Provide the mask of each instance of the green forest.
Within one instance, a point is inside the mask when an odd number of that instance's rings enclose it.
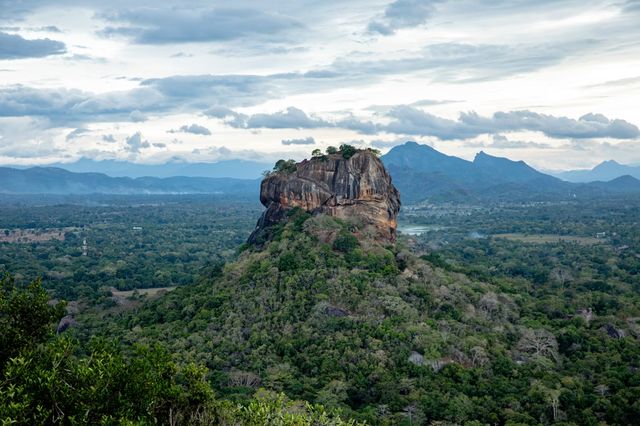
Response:
[[[255,203],[237,204],[224,200],[192,198],[126,202],[123,198],[99,205],[5,206],[1,227],[7,230],[51,228],[51,217],[59,217],[56,228],[77,227],[79,234],[60,240],[0,243],[5,272],[0,297],[2,332],[0,419],[7,424],[77,423],[127,424],[519,424],[634,424],[640,413],[640,245],[637,215],[640,200],[476,206],[439,204],[402,207],[399,241],[393,245],[373,241],[360,223],[294,211],[286,224],[276,227],[273,240],[261,248],[242,244],[252,229],[259,210]],[[71,259],[70,269],[86,261],[86,273],[59,278],[49,273],[64,255]],[[83,235],[103,236],[114,248],[82,256]],[[125,274],[96,274],[97,265],[128,265],[142,278],[128,282]],[[147,264],[128,257],[171,244],[176,241],[173,257],[159,250]],[[157,281],[162,293],[143,292],[160,270],[174,281]],[[56,326],[66,313],[68,329],[56,334]]]

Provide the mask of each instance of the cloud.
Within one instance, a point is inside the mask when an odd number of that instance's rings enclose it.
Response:
[[[384,12],[383,16],[370,22],[367,28],[369,32],[384,35],[393,35],[398,29],[416,27],[424,24],[432,15],[435,10],[435,5],[440,1],[434,0],[396,0],[387,6]]]
[[[205,111],[204,110],[204,115],[208,116],[208,117],[221,119],[228,125],[235,128],[244,128],[246,124],[247,116],[243,114],[238,113],[226,107],[218,106],[214,106]]]
[[[488,144],[484,144],[484,146],[489,148],[504,149],[522,149],[526,148],[539,149],[548,149],[553,147],[548,144],[529,141],[517,141],[511,140],[504,136],[499,134],[492,135],[492,142]]]
[[[42,32],[59,33],[63,33],[63,31],[59,28],[58,27],[53,25],[48,25],[50,26],[43,26],[35,28],[32,28],[29,30],[34,31]]]
[[[66,137],[66,141],[69,141],[79,137],[85,134],[90,133],[90,130],[85,128],[77,128],[69,133]]]
[[[313,145],[317,143],[313,137],[306,137],[308,138],[300,139],[286,139],[281,141],[282,145]]]
[[[194,106],[204,108],[214,106],[249,106],[276,97],[280,96],[284,93],[277,81],[288,77],[279,75],[265,76],[241,75],[179,75],[170,77],[142,80],[141,86],[151,88],[168,98],[182,103],[191,100]]]
[[[375,134],[378,130],[378,125],[369,121],[362,121],[352,116],[334,121],[330,121],[317,117],[311,116],[296,107],[288,107],[286,110],[273,113],[260,113],[249,116],[235,112],[227,108],[221,107],[209,109],[204,113],[208,116],[223,119],[226,124],[236,128],[257,129],[261,128],[276,129],[305,129],[328,128],[341,128],[356,131],[363,134]]]
[[[148,118],[145,114],[138,110],[133,110],[129,115],[129,120],[135,123],[147,121],[149,119]]]
[[[107,134],[109,135],[104,135],[102,136],[102,140],[105,142],[111,143],[115,143],[116,141],[116,140],[112,134]]]
[[[460,121],[471,128],[485,129],[484,133],[494,133],[490,131],[516,131],[520,130],[539,131],[550,137],[561,138],[573,138],[578,139],[607,137],[617,139],[632,139],[640,136],[640,131],[637,126],[620,119],[610,120],[602,114],[588,114],[581,117],[577,120],[565,117],[559,117],[523,110],[525,111],[497,112],[490,118],[482,117],[475,113],[464,113],[460,115]]]
[[[33,88],[20,85],[0,86],[0,117],[21,117],[25,116],[44,117],[49,120],[52,127],[75,126],[88,122],[133,120],[142,118],[141,111],[167,111],[172,107],[163,96],[154,89],[145,87],[124,91],[94,94],[74,89],[59,88],[55,89]]]
[[[141,149],[146,148],[150,146],[149,142],[147,140],[143,140],[142,134],[140,132],[136,132],[135,134],[127,138],[126,138],[125,142],[126,146],[125,147],[126,150],[135,153],[139,153]]]
[[[400,139],[390,140],[384,140],[376,139],[371,141],[370,144],[373,147],[383,149],[387,148],[391,148],[395,146],[403,144],[407,142],[407,138],[398,138]]]
[[[335,60],[325,71],[332,73],[337,81],[347,76],[352,80],[358,77],[368,82],[389,75],[413,73],[430,76],[432,81],[466,83],[492,80],[531,72],[551,66],[589,51],[597,51],[602,45],[602,41],[591,39],[581,39],[579,40],[531,44],[476,44],[452,42],[428,44],[418,51],[391,59],[382,59],[378,56],[373,57],[365,52],[356,52]]]
[[[632,77],[607,81],[600,83],[586,86],[587,88],[602,87],[617,87],[631,85],[635,85],[640,84],[640,76],[635,76],[637,77]]]
[[[362,121],[352,116],[348,118],[339,120],[333,126],[337,127],[355,131],[359,132],[358,133],[370,135],[378,133],[380,126],[370,121]]]
[[[256,128],[282,129],[286,128],[299,129],[307,129],[327,127],[333,127],[333,125],[324,120],[308,116],[304,111],[294,107],[289,107],[286,111],[282,111],[271,114],[255,114],[247,118],[246,127],[251,129]]]
[[[483,117],[474,112],[461,113],[457,121],[439,117],[409,106],[399,106],[390,111],[388,115],[394,120],[383,129],[390,133],[429,136],[434,136],[443,140],[471,138],[483,134],[494,134],[499,132],[520,131],[537,131],[554,138],[569,138],[582,139],[604,137],[608,137],[616,139],[632,139],[640,136],[640,131],[637,126],[620,119],[611,120],[600,114],[588,114],[581,117],[577,120],[565,117],[559,117],[527,111],[497,112],[490,117]]]
[[[197,9],[181,8],[156,8],[124,9],[114,12],[100,14],[103,19],[122,26],[109,26],[100,31],[100,34],[108,37],[118,35],[130,38],[137,44],[165,44],[218,41],[227,41],[236,39],[261,37],[268,40],[273,39],[285,32],[304,27],[300,22],[290,17],[255,9],[239,8]]]
[[[640,1],[636,0],[627,0],[625,4],[623,9],[626,11],[634,12],[636,11],[640,11]]]
[[[178,130],[173,129],[168,131],[168,133],[189,133],[199,135],[211,135],[211,131],[207,128],[194,123],[195,124],[181,126]]]
[[[389,111],[388,116],[395,119],[384,128],[389,133],[429,136],[434,136],[444,140],[451,139],[463,139],[476,136],[481,133],[475,129],[471,129],[463,123],[437,116],[409,106],[399,106]]]
[[[43,39],[37,39],[29,40],[17,35],[0,32],[0,60],[13,59],[36,58],[44,57],[52,55],[58,55],[66,53],[66,45],[62,42],[51,40],[47,38]]]

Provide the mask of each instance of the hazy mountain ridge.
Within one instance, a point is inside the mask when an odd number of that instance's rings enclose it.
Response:
[[[573,170],[561,172],[554,172],[553,175],[564,180],[572,182],[581,183],[599,181],[609,181],[626,175],[634,177],[636,179],[640,179],[640,166],[626,165],[621,164],[613,160],[608,160],[599,164],[592,169],[577,170]]]
[[[431,147],[413,142],[408,142],[391,149],[382,159],[394,179],[394,184],[400,189],[404,203],[416,203],[424,200],[471,201],[486,201],[491,200],[512,201],[556,199],[566,199],[578,196],[583,197],[603,196],[621,191],[630,192],[640,192],[640,181],[632,177],[625,179],[624,185],[617,181],[586,184],[571,183],[538,171],[521,161],[515,161],[505,158],[492,156],[483,152],[478,153],[472,162],[443,154]]]
[[[408,142],[392,149],[381,158],[405,204],[417,203],[424,200],[458,202],[515,201],[537,201],[608,196],[623,193],[640,193],[640,180],[633,176],[629,175],[587,183],[571,183],[538,171],[523,162],[492,156],[481,151],[472,162],[444,154],[431,147],[413,142]],[[259,193],[259,180],[228,177],[210,177],[179,175],[168,177],[114,177],[98,172],[79,173],[56,167],[37,167],[26,169],[0,167],[0,193],[13,194],[207,194],[220,193],[253,196]],[[231,175],[252,174],[257,170],[271,168],[263,164],[231,160],[225,162],[215,163],[179,164],[195,173],[214,175],[223,173]],[[168,172],[160,166],[131,165],[135,168],[121,173],[135,175],[149,167]],[[225,168],[234,168],[226,173]]]
[[[271,164],[253,161],[236,159],[207,163],[209,162],[189,163],[172,161],[160,164],[139,164],[125,161],[107,160],[94,160],[83,158],[75,162],[69,163],[55,163],[41,167],[50,168],[59,168],[76,173],[102,173],[111,177],[128,177],[132,178],[147,177],[165,178],[178,176],[193,177],[220,178],[253,179],[258,179],[263,171],[271,169]],[[25,169],[29,167],[7,166],[12,168]]]
[[[137,178],[121,177],[111,177],[101,173],[75,173],[60,168],[42,167],[36,167],[22,170],[2,167],[0,171],[0,193],[13,194],[146,194],[201,193],[205,194],[228,193],[257,194],[259,182],[255,180],[224,178],[187,177],[179,176],[166,178],[144,177]]]

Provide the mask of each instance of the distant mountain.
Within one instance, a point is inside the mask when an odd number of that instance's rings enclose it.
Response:
[[[413,142],[409,142],[395,147],[381,158],[393,178],[394,183],[400,192],[403,203],[408,204],[419,202],[428,199],[434,201],[533,201],[567,199],[579,196],[584,197],[602,196],[624,192],[640,192],[640,187],[628,179],[590,184],[579,184],[567,182],[555,177],[539,172],[522,161],[513,161],[509,159],[492,156],[483,152],[478,153],[472,162],[441,153],[431,147]]]
[[[601,188],[607,191],[614,192],[622,193],[629,192],[640,192],[640,180],[628,175],[625,175],[612,180],[607,182],[603,182],[599,181],[591,183],[588,185]]]
[[[259,190],[259,180],[237,179],[232,178],[178,177],[163,178],[147,177],[136,178],[122,177],[111,177],[101,173],[75,173],[60,168],[44,167],[37,167],[26,169],[19,169],[0,167],[0,193],[9,194],[177,194],[215,194],[256,195]]]
[[[624,176],[630,176],[640,180],[640,166],[635,166],[623,165],[613,160],[609,160],[601,163],[592,169],[588,170],[576,170],[554,173],[554,175],[564,180],[572,182],[582,182],[609,181]]]
[[[414,203],[425,199],[458,201],[503,198],[528,198],[548,192],[568,194],[569,190],[566,184],[559,179],[540,173],[523,162],[492,156],[482,152],[478,153],[473,162],[443,154],[431,147],[413,142],[408,142],[393,149],[381,158],[392,176],[394,183],[400,191],[403,203]]]
[[[505,158],[492,156],[482,151],[476,155],[472,164],[475,171],[484,175],[487,179],[503,181],[514,183],[527,183],[533,181],[545,181],[551,184],[555,184],[559,183],[559,179],[553,177],[542,173],[532,168],[523,161],[515,161]]]
[[[83,158],[73,163],[54,163],[46,167],[55,167],[78,173],[87,173],[92,172],[105,174],[112,177],[154,177],[163,178],[177,176],[219,178],[255,179],[260,178],[262,170],[268,170],[272,169],[272,164],[241,160],[228,160],[211,163],[193,163],[171,162],[155,165],[134,163],[121,161],[107,160],[97,161]]]

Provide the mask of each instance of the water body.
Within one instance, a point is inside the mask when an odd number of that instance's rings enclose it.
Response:
[[[446,228],[441,226],[435,225],[426,225],[404,224],[399,224],[397,230],[403,234],[408,235],[418,236],[430,231],[436,231],[441,230]]]

